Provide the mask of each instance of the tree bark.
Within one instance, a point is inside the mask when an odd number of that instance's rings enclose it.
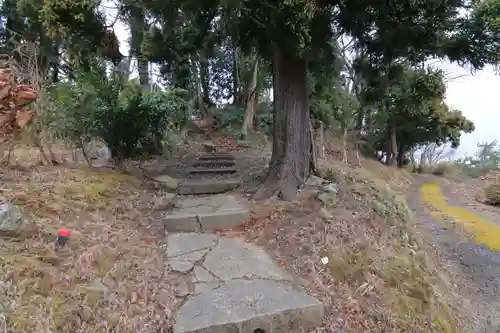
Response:
[[[202,85],[200,74],[198,70],[198,67],[195,61],[192,61],[192,69],[195,76],[195,80],[196,98],[198,106],[199,111],[202,118],[206,118],[208,114],[205,105],[203,96]]]
[[[396,128],[393,126],[391,126],[390,129],[390,154],[387,165],[394,165],[394,162],[396,161],[397,151],[398,153],[397,144]]]
[[[347,153],[348,155],[347,148],[347,126],[344,125],[342,130],[343,134],[342,132],[343,151],[343,163],[348,163],[348,158]]]
[[[147,28],[147,24],[145,18],[144,10],[138,6],[132,4],[130,7],[130,16],[129,23],[131,34],[131,43],[130,41],[131,54],[136,58],[140,85],[143,91],[149,91],[150,87],[149,82],[149,63],[146,59],[145,61],[142,50],[142,43],[144,35],[144,32]]]
[[[405,151],[403,145],[400,145],[399,148],[397,158],[397,164],[399,168],[403,168],[404,166],[405,155]]]
[[[360,108],[359,106],[358,112],[356,116],[356,119],[355,130],[359,132],[362,131],[365,117],[365,107],[361,106]]]
[[[238,47],[235,46],[233,50],[233,104],[236,105],[241,105],[243,101],[242,102],[242,97],[240,91],[241,83],[240,79],[239,64],[239,52]]]
[[[200,78],[203,95],[203,98],[205,105],[211,106],[212,104],[210,96],[210,86],[209,69],[209,65],[208,61],[204,55],[199,55],[200,71]]]
[[[309,127],[309,104],[307,82],[307,65],[305,59],[292,58],[285,54],[276,44],[272,46],[273,56],[274,100],[273,150],[268,172],[266,178],[255,194],[255,199],[260,199],[278,195],[284,200],[289,201],[294,199],[300,186],[305,182],[311,171],[311,152],[312,146]]]
[[[242,134],[246,137],[253,126],[255,110],[255,104],[257,92],[258,71],[259,67],[259,58],[256,54],[253,62],[251,79],[249,83],[246,95],[245,107],[244,120],[242,128]]]

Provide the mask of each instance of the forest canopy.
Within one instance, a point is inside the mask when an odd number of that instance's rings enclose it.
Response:
[[[236,123],[241,137],[256,130],[269,134],[273,140],[273,152],[267,177],[256,194],[257,198],[278,194],[285,200],[293,199],[299,187],[316,168],[311,139],[311,129],[321,123],[345,137],[349,134],[366,143],[374,152],[382,151],[387,164],[403,165],[416,148],[427,143],[459,145],[461,133],[474,131],[473,123],[445,102],[447,74],[428,62],[432,59],[452,61],[475,70],[498,65],[500,52],[500,1],[426,0],[422,1],[290,0],[246,1],[238,0],[213,1],[179,0],[121,0],[106,4],[91,0],[4,0],[1,7],[2,26],[0,48],[18,63],[28,66],[26,57],[18,48],[35,44],[38,51],[35,60],[40,89],[46,91],[51,118],[68,119],[56,129],[61,137],[69,138],[81,146],[84,141],[97,136],[110,145],[125,145],[113,128],[103,126],[111,119],[132,120],[137,132],[124,147],[109,147],[124,158],[135,154],[135,146],[147,136],[152,148],[157,146],[165,129],[181,128],[188,117],[215,115],[225,124]],[[115,22],[123,22],[129,29],[130,55],[120,54]],[[159,90],[149,71],[151,63],[161,68],[160,82],[165,89]],[[135,64],[139,75],[137,83],[128,82],[131,64]]]

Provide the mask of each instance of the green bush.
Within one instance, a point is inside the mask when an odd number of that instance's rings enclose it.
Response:
[[[74,143],[77,148],[83,148],[84,144],[94,139],[99,139],[105,142],[112,154],[113,158],[117,161],[146,154],[162,153],[162,140],[166,130],[181,128],[186,121],[188,104],[186,92],[179,90],[155,93],[143,93],[137,85],[124,84],[118,80],[89,75],[82,77],[74,83],[62,83],[54,87],[49,93],[51,125],[54,132],[60,138]]]
[[[236,105],[228,104],[221,108],[212,109],[212,113],[217,121],[219,128],[228,131],[236,132],[240,131],[243,124],[245,107]],[[272,135],[273,120],[272,107],[265,103],[260,103],[256,105],[255,114],[255,121],[257,124],[257,130],[266,135]]]
[[[485,203],[495,206],[500,206],[500,184],[492,184],[487,187],[484,189],[486,200],[485,198]]]

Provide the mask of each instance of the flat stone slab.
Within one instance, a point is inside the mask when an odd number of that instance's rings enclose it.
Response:
[[[218,241],[217,236],[212,234],[187,233],[169,234],[166,255],[168,265],[175,271],[184,273],[189,271],[194,268],[195,263],[202,259]]]
[[[218,230],[230,229],[240,225],[249,217],[250,213],[248,207],[231,195],[226,195],[221,194],[205,197],[187,197],[178,199],[174,210],[163,217],[163,221],[167,231],[183,231],[210,232]]]
[[[260,329],[267,333],[289,333],[302,332],[321,326],[324,316],[324,309],[322,304],[314,298],[295,288],[292,283],[292,277],[280,267],[261,249],[255,245],[236,238],[219,238],[215,235],[189,233],[169,234],[167,241],[167,263],[173,270],[188,274],[192,287],[188,292],[185,301],[174,315],[175,322],[172,333],[252,333],[256,330]],[[184,266],[177,264],[182,260],[186,262]]]
[[[237,172],[237,169],[234,167],[214,167],[210,168],[190,168],[188,171],[189,174],[226,174],[230,173],[232,174]]]
[[[180,182],[178,179],[171,177],[167,175],[161,175],[156,177],[153,179],[163,185],[163,187],[169,191],[174,192],[176,191],[178,187]]]
[[[240,279],[256,277],[264,279],[289,281],[293,278],[274,263],[270,258],[263,250],[252,244],[244,242],[238,239],[221,239],[216,247],[209,252],[204,262],[204,266],[216,276],[224,280]]]
[[[232,190],[236,188],[240,185],[240,179],[216,179],[218,180],[210,179],[189,179],[179,184],[178,189],[178,193],[182,195],[203,194],[216,194],[226,192]]]
[[[294,290],[290,285],[268,280],[232,280],[213,290],[194,296],[185,303],[175,315],[174,333],[252,333],[259,329],[269,332],[303,332],[320,326],[324,316],[324,312],[322,304],[312,297],[302,292]]]
[[[209,154],[203,154],[198,156],[197,158],[200,160],[234,160],[235,158],[232,154],[226,153],[211,153]]]
[[[194,163],[192,167],[201,168],[199,167],[207,168],[216,167],[214,166],[221,167],[231,167],[235,165],[235,162],[232,160],[201,160],[199,161]]]

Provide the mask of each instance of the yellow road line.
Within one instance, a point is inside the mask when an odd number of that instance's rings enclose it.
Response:
[[[477,243],[486,245],[489,249],[496,251],[500,251],[500,226],[490,222],[476,215],[465,209],[450,205],[446,201],[446,199],[442,193],[439,185],[434,182],[423,183],[420,188],[421,198],[423,202],[439,211],[440,212],[429,212],[434,218],[439,219],[443,214],[447,216],[457,223],[463,224],[468,230],[474,234]]]

